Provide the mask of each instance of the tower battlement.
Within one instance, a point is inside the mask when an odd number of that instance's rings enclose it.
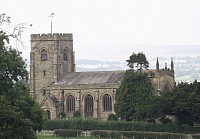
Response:
[[[73,39],[73,35],[70,33],[56,33],[52,34],[51,33],[47,34],[31,34],[31,41],[52,41],[59,40],[63,41],[61,40],[66,41],[72,41]]]

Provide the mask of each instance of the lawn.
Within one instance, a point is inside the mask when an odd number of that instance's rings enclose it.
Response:
[[[58,137],[37,137],[37,139],[62,139],[64,138]]]
[[[57,137],[39,137],[36,139],[63,139],[65,138]],[[98,138],[88,137],[84,137],[76,138],[73,137],[69,139],[100,139]],[[100,138],[103,139],[108,139],[106,138]]]

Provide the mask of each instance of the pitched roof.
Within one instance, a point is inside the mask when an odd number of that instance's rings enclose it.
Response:
[[[56,106],[60,103],[59,102],[55,96],[51,96],[49,97],[51,101],[52,101],[55,106]]]
[[[49,101],[52,106],[58,106],[59,104],[59,102],[55,96],[50,96],[46,94],[44,98],[41,103],[41,105],[45,105],[43,104],[47,101]]]
[[[62,79],[56,83],[58,84],[73,85],[78,85],[95,84],[116,84],[122,81],[126,71],[97,71],[95,72],[76,72],[68,73],[64,75],[63,79]]]

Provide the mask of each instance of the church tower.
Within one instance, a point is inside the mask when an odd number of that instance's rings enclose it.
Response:
[[[72,34],[41,34],[43,35],[37,34],[32,34],[31,37],[31,43],[30,64],[30,87],[31,95],[40,103],[44,97],[47,92],[44,88],[52,83],[57,81],[61,79],[66,73],[71,72],[75,72],[75,63],[73,47],[73,38]]]

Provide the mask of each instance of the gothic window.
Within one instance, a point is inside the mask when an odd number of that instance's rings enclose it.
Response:
[[[88,95],[85,96],[85,117],[89,117],[93,116],[93,108],[94,110],[93,106],[94,108],[93,103],[93,97],[92,96],[88,94]]]
[[[75,97],[71,95],[70,94],[67,98],[67,111],[70,112],[74,112],[75,110]]]
[[[104,111],[112,111],[112,99],[110,95],[109,94],[105,94],[103,97],[103,107]]]
[[[47,50],[46,49],[42,49],[41,54],[41,61],[47,61],[48,57],[47,59]]]
[[[63,54],[63,60],[66,61],[68,60],[67,55],[67,51],[68,50],[64,49]]]
[[[169,83],[167,82],[164,87],[163,90],[163,92],[167,92],[171,91],[171,87]]]

